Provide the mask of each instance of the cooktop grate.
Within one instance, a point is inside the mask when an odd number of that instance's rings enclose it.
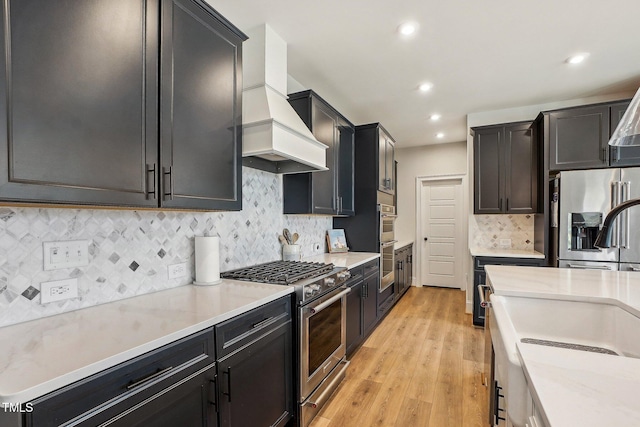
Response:
[[[275,261],[248,267],[242,268],[221,273],[221,277],[229,279],[268,283],[273,284],[289,285],[303,279],[315,277],[331,272],[334,268],[333,264],[316,263],[295,261]]]

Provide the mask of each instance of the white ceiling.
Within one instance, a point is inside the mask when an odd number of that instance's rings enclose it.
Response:
[[[575,0],[368,0],[206,0],[218,11],[243,31],[266,22],[288,43],[288,73],[305,87],[313,89],[356,124],[381,122],[402,147],[466,140],[466,114],[636,90],[640,84],[640,0],[585,1]],[[396,28],[404,21],[415,21],[420,25],[417,34],[409,39],[401,39]],[[591,53],[585,63],[575,66],[567,65],[564,60],[572,54],[585,51]],[[416,87],[426,80],[435,85],[428,94],[421,94]],[[427,117],[435,112],[443,115],[438,123],[430,122]],[[441,131],[447,135],[441,140],[436,139],[435,134]]]

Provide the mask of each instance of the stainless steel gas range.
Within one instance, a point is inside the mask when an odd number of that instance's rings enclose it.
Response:
[[[336,267],[332,264],[314,263],[291,261],[277,261],[221,273],[222,278],[294,286],[297,303],[297,339],[298,383],[299,424],[303,427],[308,426],[312,420],[345,376],[348,361],[346,361],[346,296],[350,290],[343,285],[351,275],[345,267]]]

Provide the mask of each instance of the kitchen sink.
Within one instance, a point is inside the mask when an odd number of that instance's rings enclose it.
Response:
[[[572,351],[594,351],[616,357],[627,357],[640,358],[640,319],[622,308],[611,304],[564,300],[503,296],[491,295],[492,310],[490,320],[491,335],[495,353],[495,377],[500,379],[507,406],[507,414],[514,426],[525,426],[529,400],[526,382],[516,347],[516,343],[523,342],[567,348]]]

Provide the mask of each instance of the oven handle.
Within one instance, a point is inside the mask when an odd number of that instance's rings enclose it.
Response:
[[[393,219],[397,218],[397,215],[393,214],[388,214],[385,213],[381,214],[381,217],[386,218],[393,218]]]
[[[316,306],[309,309],[312,314],[318,313],[335,302],[336,301],[347,295],[347,294],[351,292],[351,288],[347,288],[342,291],[333,297],[321,303]]]
[[[346,360],[342,362],[344,365],[339,372],[332,381],[318,397],[315,401],[309,400],[302,405],[308,405],[313,408],[317,408],[321,406],[328,396],[330,394],[334,391],[336,387],[338,382],[342,381],[343,375],[346,371],[350,363],[351,362]]]
[[[390,241],[381,243],[381,248],[386,248],[393,245],[399,241],[395,240],[392,240]]]

